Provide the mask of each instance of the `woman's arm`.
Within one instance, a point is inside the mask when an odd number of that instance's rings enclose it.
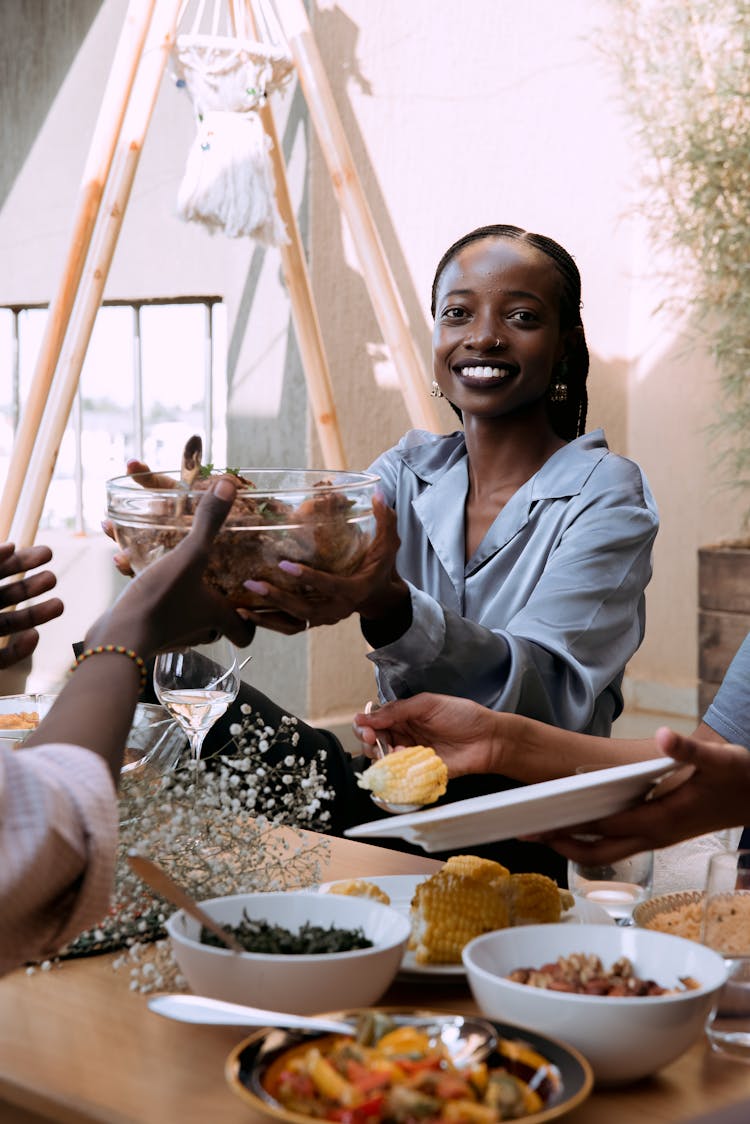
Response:
[[[376,733],[385,733],[393,745],[429,744],[445,762],[450,778],[473,774],[498,774],[529,784],[571,775],[581,765],[625,764],[657,757],[660,751],[654,739],[628,740],[599,737],[562,730],[519,715],[495,712],[468,699],[431,694],[421,694],[412,698],[390,702],[368,715],[355,715],[354,729],[366,753],[374,744]]]
[[[243,620],[226,600],[203,583],[202,576],[211,543],[229,511],[236,491],[230,480],[221,479],[200,501],[191,531],[177,548],[137,577],[110,608],[94,624],[85,637],[85,648],[114,645],[132,650],[145,661],[161,649],[199,642],[213,632],[218,631],[240,646],[251,642],[254,626]],[[82,661],[39,728],[24,742],[27,747],[55,741],[81,745],[107,760],[114,779],[118,779],[123,749],[140,688],[140,669],[127,655],[105,654]]]
[[[104,915],[111,889],[117,831],[116,783],[140,685],[140,669],[128,655],[109,653],[89,657],[77,668],[44,721],[20,751],[0,749],[0,973],[24,960],[47,954]],[[199,641],[215,630],[224,633],[240,646],[250,641],[253,632],[225,600],[203,585],[202,574],[212,539],[229,511],[235,490],[231,482],[221,482],[202,500],[192,530],[180,546],[141,575],[87,633],[87,646],[114,644],[133,649],[145,659],[161,648]]]

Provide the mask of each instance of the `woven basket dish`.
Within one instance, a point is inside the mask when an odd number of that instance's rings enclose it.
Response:
[[[697,890],[683,891],[664,894],[638,904],[633,911],[633,919],[636,925],[648,929],[655,929],[654,921],[659,916],[677,911],[694,904],[701,902],[704,896],[703,891]],[[676,928],[668,930],[674,935],[682,936],[686,935]],[[687,939],[699,939],[699,936],[692,936]]]

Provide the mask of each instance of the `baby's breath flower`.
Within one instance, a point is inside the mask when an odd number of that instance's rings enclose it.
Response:
[[[130,989],[144,992],[186,989],[186,981],[178,972],[164,928],[171,906],[150,892],[127,864],[127,851],[134,849],[154,857],[196,899],[235,893],[308,886],[321,879],[321,863],[328,851],[324,840],[312,845],[299,833],[295,845],[276,831],[276,827],[317,829],[330,823],[330,810],[324,806],[334,795],[325,787],[324,750],[310,759],[283,752],[285,746],[297,744],[296,718],[283,715],[278,731],[264,723],[248,704],[241,704],[242,721],[231,726],[232,741],[207,764],[187,758],[163,776],[141,769],[123,777],[120,792],[120,835],[113,902],[107,915],[97,926],[81,934],[60,955],[77,956],[119,948],[124,950],[113,962],[113,969],[131,972]],[[39,967],[49,971],[52,962],[46,961]]]

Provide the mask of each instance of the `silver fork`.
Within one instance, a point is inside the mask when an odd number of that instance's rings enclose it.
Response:
[[[421,804],[400,804],[387,802],[371,793],[370,798],[377,807],[391,814],[399,815],[419,811],[425,806]],[[375,738],[375,747],[378,752],[378,757],[382,758],[388,755],[392,748],[384,736],[376,733]],[[364,708],[364,712],[367,716],[379,707],[374,703],[369,699]]]

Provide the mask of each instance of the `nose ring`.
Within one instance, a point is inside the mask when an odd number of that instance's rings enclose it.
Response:
[[[501,342],[499,338],[497,338],[494,343],[494,347],[498,348],[501,346]]]

